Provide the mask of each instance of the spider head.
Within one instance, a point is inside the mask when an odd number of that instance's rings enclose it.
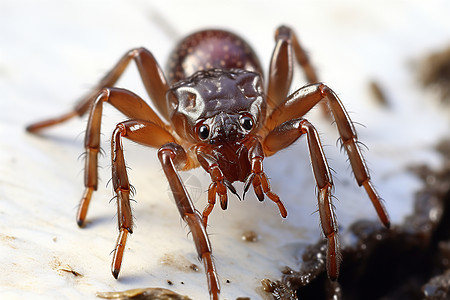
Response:
[[[171,115],[171,120],[178,135],[192,142],[214,144],[219,142],[224,143],[234,143],[243,139],[249,134],[256,132],[264,120],[266,105],[261,76],[257,73],[241,70],[228,70],[215,69],[207,71],[199,71],[184,81],[179,82],[172,87],[167,94],[167,98]]]

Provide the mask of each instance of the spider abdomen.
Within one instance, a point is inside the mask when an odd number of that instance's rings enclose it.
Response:
[[[178,44],[172,53],[168,62],[167,75],[169,83],[172,84],[181,80],[185,79],[198,71],[213,69],[241,69],[256,72],[262,74],[262,69],[259,61],[251,47],[240,37],[227,31],[219,30],[205,30],[194,33],[188,36]]]

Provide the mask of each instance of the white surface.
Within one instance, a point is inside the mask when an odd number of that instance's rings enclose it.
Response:
[[[168,186],[156,157],[156,152],[130,143],[125,144],[130,180],[137,190],[134,204],[135,232],[129,240],[119,281],[114,280],[110,272],[111,254],[117,235],[114,203],[107,203],[112,196],[110,185],[104,188],[110,176],[109,141],[114,124],[124,119],[111,108],[105,108],[102,145],[107,155],[100,160],[102,182],[92,201],[88,217],[90,223],[84,231],[77,227],[74,218],[83,187],[82,159],[76,160],[83,151],[83,135],[86,119],[74,120],[45,132],[45,138],[24,133],[25,124],[63,113],[107,71],[125,51],[138,46],[148,47],[163,66],[175,42],[184,35],[200,28],[219,27],[233,30],[247,39],[267,67],[273,47],[273,32],[278,25],[287,24],[294,28],[310,54],[322,80],[336,91],[356,122],[363,123],[365,127],[357,126],[360,140],[370,148],[365,154],[376,187],[385,200],[394,223],[399,223],[410,212],[414,193],[420,186],[419,180],[406,171],[411,164],[426,163],[438,167],[441,159],[431,148],[441,137],[449,134],[449,111],[438,107],[431,94],[420,89],[411,63],[430,51],[447,46],[450,41],[450,4],[446,1],[409,2],[313,1],[304,2],[240,1],[217,2],[201,1],[165,1],[161,3],[145,1],[90,1],[3,1],[0,5],[0,184],[0,261],[2,268],[0,299],[46,298],[94,299],[96,291],[116,291],[134,288],[165,287],[197,299],[208,299],[203,266],[197,261],[193,242],[173,203],[168,196]],[[280,195],[288,209],[288,218],[282,221],[275,205],[269,201],[260,204],[251,193],[242,203],[231,197],[228,211],[223,212],[218,205],[211,215],[209,231],[224,299],[248,296],[257,299],[263,297],[259,281],[264,278],[279,279],[281,267],[287,264],[295,268],[295,257],[307,243],[315,242],[320,236],[314,185],[305,142],[301,140],[294,146],[265,161],[265,167],[274,191]],[[342,230],[359,218],[375,219],[376,215],[364,191],[356,186],[344,156],[335,146],[336,130],[314,112],[308,116],[321,133],[330,165],[334,170],[336,210]],[[367,86],[370,79],[376,79],[387,92],[390,108],[380,107],[368,91]],[[120,85],[146,97],[134,66],[123,76]],[[245,230],[253,230],[261,236],[258,243],[244,243],[240,237]],[[200,169],[190,172],[200,180],[203,190],[207,190],[208,178]],[[204,192],[196,201],[197,208],[202,210],[207,200]],[[71,269],[83,275],[77,277],[60,269]],[[188,267],[196,263],[201,269],[196,273]],[[305,83],[300,77],[293,86],[300,87]]]

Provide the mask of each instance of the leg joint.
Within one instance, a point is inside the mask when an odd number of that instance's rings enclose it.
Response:
[[[147,50],[143,47],[138,47],[140,48],[135,48],[129,51],[128,54],[129,57],[132,58],[138,57],[143,51],[145,51]]]
[[[329,95],[333,93],[331,89],[326,85],[322,83],[320,83],[318,88],[320,92],[323,97],[327,97]]]
[[[291,29],[288,27],[283,25],[279,27],[278,27],[275,34],[275,39],[277,40],[281,40],[290,41],[292,37],[291,36]]]
[[[113,136],[116,136],[118,134],[123,137],[126,136],[127,130],[126,131],[126,126],[122,123],[118,123],[116,126],[116,127],[114,131]]]
[[[110,96],[110,89],[108,88],[102,88],[98,94],[98,95],[95,101],[96,103],[99,102],[108,102],[108,100]]]
[[[173,143],[168,143],[162,146],[158,151],[158,157],[161,162],[164,161],[165,156],[168,155],[178,170],[180,170],[184,168],[188,162],[188,159],[185,151],[182,147],[182,146],[172,142]]]

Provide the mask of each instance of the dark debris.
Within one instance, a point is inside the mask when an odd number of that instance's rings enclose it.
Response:
[[[133,299],[138,300],[190,300],[191,298],[179,294],[167,289],[161,288],[147,288],[145,289],[135,289],[119,292],[98,292],[96,297],[107,299],[112,299],[129,300]]]
[[[281,280],[275,282],[266,280],[263,286],[264,290],[271,293],[275,299],[299,299],[304,300],[315,299],[352,300],[363,299],[404,300],[424,299],[431,300],[450,299],[450,140],[440,143],[437,148],[446,160],[440,171],[434,171],[426,166],[411,168],[425,183],[425,188],[416,194],[414,211],[412,215],[406,218],[404,224],[395,226],[388,230],[376,221],[359,221],[353,224],[349,231],[355,242],[342,249],[343,260],[340,277],[337,282],[330,281],[326,275],[326,264],[325,260],[326,242],[322,241],[307,248],[302,258],[301,270],[297,271],[287,268],[283,272]]]

